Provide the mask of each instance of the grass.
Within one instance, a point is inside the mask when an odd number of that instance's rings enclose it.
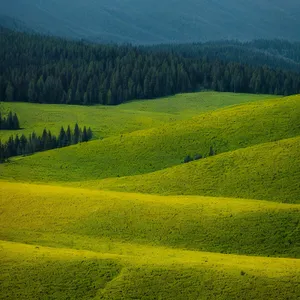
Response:
[[[43,243],[48,246],[54,246],[59,235],[63,234],[60,244],[66,247],[74,247],[74,241],[80,241],[77,236],[95,239],[117,240],[121,242],[215,252],[271,256],[298,257],[300,252],[299,227],[299,218],[300,206],[260,201],[222,198],[192,197],[169,197],[98,191],[82,189],[1,182],[2,206],[0,238],[6,240],[37,244]],[[86,249],[86,241],[75,242],[77,249]],[[98,248],[89,248],[90,251]]]
[[[1,279],[5,279],[5,286],[1,285],[1,295],[9,298],[28,299],[62,299],[66,298],[81,299],[181,299],[242,299],[297,299],[300,286],[299,260],[291,259],[263,258],[244,256],[227,255],[156,248],[146,253],[137,252],[130,255],[117,255],[113,256],[106,253],[101,253],[68,249],[60,249],[6,242],[0,242],[2,269]]]
[[[0,103],[2,109],[15,111],[20,115],[22,130],[18,133],[40,132],[45,126],[54,132],[61,126],[77,122],[92,127],[95,133],[95,141],[24,157],[12,158],[9,163],[0,164],[0,299],[225,299],[297,299],[300,292],[300,236],[299,232],[300,198],[299,148],[300,144],[300,95],[266,100],[265,96],[238,95],[215,93],[199,93],[176,96],[164,99],[129,103],[116,107],[85,107],[15,103]],[[184,156],[202,154],[206,158],[183,165]],[[217,156],[207,157],[210,145],[217,151]],[[0,138],[5,140],[11,132],[1,131]]]
[[[176,122],[152,129],[137,131],[132,133],[108,138],[101,141],[94,141],[66,148],[36,154],[28,157],[13,159],[11,163],[0,166],[0,178],[35,181],[40,182],[62,182],[91,180],[148,173],[180,164],[186,155],[199,153],[204,155],[208,154],[211,144],[218,153],[230,151],[266,142],[271,142],[285,138],[294,137],[300,134],[300,95],[294,97],[257,102],[236,106],[202,114],[189,120]]]
[[[300,136],[298,137],[259,145],[222,154],[166,169],[152,173],[141,175],[118,178],[111,178],[98,181],[88,181],[81,183],[79,182],[74,185],[88,186],[101,189],[114,190],[126,192],[136,192],[167,195],[198,195],[260,199],[293,203],[300,203],[300,171],[299,167],[300,163]]]
[[[61,126],[74,126],[77,121],[80,126],[88,126],[92,128],[95,139],[103,138],[149,128],[158,127],[163,124],[179,120],[187,119],[200,113],[231,105],[274,98],[274,96],[268,95],[256,95],[227,93],[207,92],[202,93],[182,94],[158,100],[151,100],[135,101],[117,106],[113,107],[103,106],[91,106],[49,105],[25,103],[18,103],[4,102],[0,103],[0,110],[4,113],[10,111],[16,112],[19,117],[22,130],[14,131],[0,131],[0,140],[5,141],[12,134],[24,134],[27,136],[34,131],[38,134],[41,134],[44,128],[50,129],[52,133],[58,135]]]

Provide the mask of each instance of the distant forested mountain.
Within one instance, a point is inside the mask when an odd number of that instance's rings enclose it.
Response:
[[[249,40],[258,39],[272,39],[276,38],[300,41],[300,7],[299,0],[254,0],[250,1],[232,0],[187,0],[183,1],[175,0],[152,0],[146,1],[132,0],[27,0],[0,1],[0,14],[19,20],[35,31],[73,38],[82,38],[94,41],[109,42],[125,42],[145,44],[160,43],[177,43],[196,42],[212,40],[229,39]]]
[[[152,51],[171,51],[187,58],[201,58],[206,57],[213,60],[217,59],[225,61],[237,62],[257,66],[261,66],[266,65],[273,68],[277,68],[285,70],[292,70],[300,73],[300,42],[291,42],[284,40],[255,40],[250,42],[228,41],[219,41],[202,43],[182,44],[164,44],[147,47],[144,47]]]
[[[13,31],[0,27],[1,40],[0,65],[0,101],[24,101],[46,103],[85,104],[83,105],[100,104],[114,105],[133,99],[148,99],[180,93],[209,89],[220,91],[271,94],[282,94],[286,95],[300,93],[300,74],[294,72],[277,69],[272,69],[266,66],[254,66],[204,57],[186,57],[173,51],[159,51],[141,47],[110,45],[99,45],[65,40],[65,39]]]

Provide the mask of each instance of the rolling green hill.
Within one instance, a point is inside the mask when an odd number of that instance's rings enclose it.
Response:
[[[76,299],[179,299],[235,299],[239,298],[248,299],[295,299],[299,293],[299,260],[293,259],[263,258],[247,256],[231,255],[174,250],[163,248],[157,248],[137,249],[128,255],[112,255],[105,253],[101,253],[60,248],[39,247],[15,243],[0,242],[2,270],[1,279],[4,279],[5,285],[0,287],[2,296],[11,299],[17,295],[18,299],[38,299],[43,296],[47,295],[48,299],[63,299],[69,297]]]
[[[176,122],[155,128],[112,137],[99,141],[94,141],[66,148],[36,154],[28,157],[13,159],[11,163],[0,165],[0,178],[44,182],[53,181],[79,181],[101,179],[109,177],[127,176],[148,173],[181,164],[186,155],[199,153],[207,156],[211,145],[218,154],[262,143],[275,141],[285,138],[294,137],[300,134],[300,96],[293,96],[284,98],[246,104],[222,109],[202,114],[189,120]]]
[[[223,299],[240,296],[244,287],[255,284],[247,296],[259,299],[274,299],[287,294],[293,300],[299,289],[299,259],[294,259],[242,256],[241,254],[255,254],[290,257],[299,257],[299,236],[295,230],[299,224],[299,205],[290,205],[248,200],[198,197],[168,197],[96,191],[50,186],[5,183],[1,181],[0,187],[3,198],[1,203],[2,213],[0,218],[2,242],[0,241],[2,273],[6,288],[1,291],[1,295],[12,297],[12,292],[17,293],[19,299],[38,298],[41,293],[49,293],[49,297],[93,297],[97,299],[117,299],[143,296],[148,300],[155,296],[168,297],[166,293],[170,288],[172,297],[182,289],[193,299],[207,299],[214,294]],[[240,254],[236,255],[212,253],[214,251]],[[181,248],[208,251],[212,252],[186,251]],[[220,292],[227,285],[226,291]]]
[[[175,96],[163,98],[158,101],[154,100],[143,100],[131,102],[117,106],[105,106],[101,105],[89,107],[88,106],[62,105],[49,105],[25,103],[5,102],[0,102],[0,111],[3,113],[11,111],[18,113],[21,124],[22,130],[17,131],[19,135],[23,134],[28,135],[34,131],[41,134],[44,128],[51,130],[54,134],[58,134],[61,126],[74,125],[76,121],[80,124],[89,126],[93,129],[95,139],[102,138],[154,127],[158,127],[163,124],[178,120],[188,119],[201,113],[232,105],[269,99],[279,97],[272,95],[261,95],[207,92],[200,93],[180,94]],[[0,131],[0,138],[2,141],[7,140],[11,134],[16,134],[16,131],[4,131]]]
[[[271,256],[299,257],[300,249],[298,231],[294,228],[299,222],[299,205],[278,204],[261,201],[219,198],[193,197],[168,197],[112,192],[106,192],[54,186],[15,184],[1,182],[0,193],[6,197],[1,201],[4,212],[1,216],[1,237],[6,240],[51,246],[59,246],[97,251],[102,239],[129,243],[171,247],[214,252]],[[96,241],[94,245],[86,246],[83,237]]]
[[[299,137],[259,145],[226,153],[152,173],[142,175],[120,178],[105,179],[101,181],[84,182],[82,185],[96,187],[102,189],[159,194],[220,196],[262,199],[276,201],[282,201],[292,203],[300,203],[300,171],[299,167],[300,163],[300,135]]]

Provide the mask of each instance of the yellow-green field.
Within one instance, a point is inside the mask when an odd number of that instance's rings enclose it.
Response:
[[[42,105],[19,103],[0,103],[1,109],[17,111],[23,129],[19,133],[40,132],[45,126],[54,132],[61,126],[78,122],[82,125],[92,126],[96,138],[90,142],[22,157],[11,158],[9,162],[0,165],[0,299],[265,299],[299,299],[300,291],[300,95],[278,98],[268,96],[213,93],[198,93],[148,101],[131,102],[117,107],[82,107],[58,105]],[[185,155],[203,154],[204,158],[186,164],[182,163]],[[0,131],[0,137],[4,140],[13,132]],[[208,156],[210,145],[216,152],[216,156]]]
[[[163,99],[155,100],[147,100],[137,101],[120,105],[116,107],[104,106],[95,106],[91,107],[83,106],[47,105],[41,104],[19,103],[0,103],[0,110],[4,113],[11,110],[17,113],[20,118],[20,125],[22,129],[17,132],[19,134],[25,134],[26,136],[34,131],[38,134],[42,133],[43,129],[47,128],[54,134],[58,134],[61,126],[75,125],[76,122],[83,126],[85,125],[92,128],[95,139],[117,135],[154,127],[158,127],[163,124],[179,120],[188,119],[200,113],[231,105],[275,98],[273,95],[256,95],[225,93],[208,92],[203,93],[181,94]],[[5,140],[12,134],[16,135],[16,131],[0,131],[0,140]]]

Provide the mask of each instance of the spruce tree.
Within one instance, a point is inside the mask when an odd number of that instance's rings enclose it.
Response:
[[[11,102],[15,100],[14,94],[15,94],[14,88],[12,84],[11,83],[10,81],[7,86],[5,91],[6,99],[7,102]]]
[[[80,140],[80,130],[78,124],[76,123],[75,125],[73,139],[73,144],[77,144]]]
[[[13,115],[11,111],[10,111],[8,115],[6,123],[7,123],[6,127],[8,128],[6,129],[13,129],[14,124],[13,119]]]
[[[81,137],[82,142],[87,142],[88,140],[88,138],[86,126],[85,125],[82,133],[82,139]]]
[[[91,128],[89,127],[87,131],[87,139],[90,140],[92,139],[93,134]]]
[[[215,155],[215,151],[214,151],[212,146],[210,146],[209,155],[210,156],[214,156]]]
[[[13,128],[11,129],[16,129],[14,130],[19,129],[20,129],[19,120],[15,112],[12,118]]]
[[[63,127],[62,126],[59,134],[58,143],[59,147],[65,147],[66,145],[66,141],[67,141],[66,137],[66,133]]]
[[[46,129],[44,129],[42,135],[41,141],[43,150],[47,150],[48,134]]]
[[[20,146],[19,144],[20,151],[21,153],[19,154],[26,154],[25,149],[26,151],[26,146],[28,142],[27,139],[23,133],[20,138]]]
[[[72,135],[71,130],[69,125],[66,132],[66,135],[67,145],[71,145],[72,143]]]

